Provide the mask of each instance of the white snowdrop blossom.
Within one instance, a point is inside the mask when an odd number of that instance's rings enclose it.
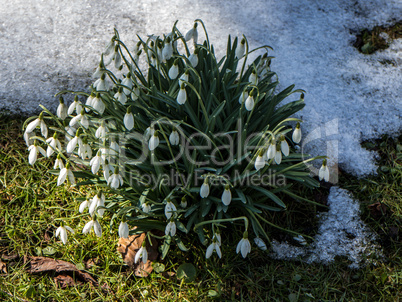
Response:
[[[56,150],[60,151],[62,150],[60,141],[58,139],[56,133],[55,133],[53,137],[48,138],[46,141],[48,143],[48,147],[46,151],[47,157],[50,157],[55,151]]]
[[[276,143],[273,139],[269,146],[267,152],[267,159],[269,160],[275,158],[276,152]]]
[[[240,95],[238,102],[239,100],[239,104],[241,104],[245,101],[248,96],[248,92],[247,91],[243,91]]]
[[[123,88],[121,87],[119,87],[118,92],[117,91],[114,95],[114,98],[118,100],[122,105],[125,105],[127,101],[127,97],[125,93],[123,92]]]
[[[140,95],[140,90],[136,85],[133,89],[133,92],[131,94],[131,99],[134,101],[138,99]]]
[[[123,221],[125,222],[122,221],[119,226],[118,233],[120,238],[128,238],[129,234],[129,228],[127,222]]]
[[[132,130],[134,127],[134,117],[131,111],[131,109],[130,107],[128,108],[123,120],[125,126],[127,130]]]
[[[133,82],[131,78],[131,73],[128,73],[127,77],[123,79],[123,80],[121,84],[126,87],[123,88],[123,91],[125,95],[129,95],[130,94],[133,87]]]
[[[106,139],[106,135],[109,131],[109,130],[105,124],[105,121],[102,121],[101,125],[98,128],[95,133],[95,137],[101,139],[105,140]]]
[[[243,37],[239,45],[236,50],[236,58],[240,59],[241,58],[243,57],[245,50],[245,45],[246,41]]]
[[[267,247],[265,243],[260,237],[256,237],[255,239],[254,237],[254,241],[255,243],[258,247],[259,248],[264,251],[268,250],[267,249]]]
[[[105,159],[102,164],[103,170],[103,175],[106,181],[107,180],[108,180],[110,176],[110,173],[114,171],[113,166],[109,164],[107,159]]]
[[[151,205],[150,205],[147,203],[143,203],[141,206],[143,212],[147,213],[147,214],[151,212]]]
[[[277,148],[274,159],[275,163],[279,165],[281,162],[282,158],[282,154],[280,149],[278,149],[278,146]]]
[[[86,108],[85,106],[85,111],[88,112],[90,111],[90,108],[87,107],[93,107],[92,104],[93,100],[95,97],[95,93],[93,92],[92,91],[90,95],[87,99],[85,104]]]
[[[184,196],[181,200],[180,206],[183,208],[186,208],[187,206],[187,200]]]
[[[104,52],[104,55],[110,55],[114,49],[115,47],[115,41],[113,37],[110,42],[107,45]]]
[[[176,233],[176,226],[175,222],[171,221],[167,224],[167,225],[165,229],[165,235],[169,236],[169,234],[172,238]]]
[[[159,143],[159,138],[157,132],[155,132],[151,137],[149,140],[148,146],[150,151],[152,151],[156,149],[158,147]]]
[[[54,167],[54,169],[60,169],[60,170],[64,168],[64,165],[60,155],[58,155],[55,162]]]
[[[198,23],[195,22],[193,28],[188,31],[185,36],[185,40],[188,41],[192,39],[193,39],[194,44],[197,44],[198,37],[198,33],[197,28]]]
[[[239,242],[236,249],[236,253],[242,252],[241,253],[242,257],[245,258],[246,258],[247,254],[251,252],[251,245],[248,239],[249,238],[242,238]]]
[[[133,262],[138,263],[141,257],[143,263],[146,263],[148,259],[148,253],[145,246],[143,245],[137,252],[135,256],[135,261]]]
[[[64,183],[67,178],[68,178],[72,186],[73,185],[75,184],[75,180],[74,175],[70,168],[69,167],[69,163],[67,163],[66,167],[65,167],[60,170],[57,182],[58,187],[59,186]]]
[[[195,68],[198,64],[198,56],[196,52],[195,52],[191,54],[188,59],[191,65],[191,66]]]
[[[261,169],[265,166],[265,161],[263,157],[264,156],[258,155],[255,162],[254,166],[257,171]]]
[[[245,107],[247,111],[251,111],[254,107],[255,103],[254,98],[252,94],[253,93],[250,93],[247,98],[245,102]]]
[[[63,98],[61,96],[60,98],[60,102],[56,111],[57,116],[62,120],[65,120],[67,118],[68,114],[68,109],[64,102]]]
[[[85,114],[85,110],[83,109],[80,114],[79,114],[71,119],[69,124],[71,128],[72,126],[73,128],[76,124],[76,123],[80,122],[81,125],[86,129],[88,129],[89,125],[89,121],[86,115]]]
[[[214,236],[216,238],[217,242],[219,245],[220,247],[222,242],[221,239],[221,235],[219,231],[215,233]]]
[[[285,138],[283,137],[281,140],[281,146],[280,144],[281,150],[284,156],[288,156],[289,154],[289,146]]]
[[[248,80],[251,84],[256,85],[258,84],[258,77],[255,71],[253,70],[251,74],[250,75]]]
[[[173,130],[169,137],[169,141],[171,144],[172,145],[178,145],[180,140],[179,133],[175,130]]]
[[[107,81],[106,80],[106,76],[103,72],[101,76],[101,77],[93,83],[93,87],[94,87],[96,91],[108,91],[109,89],[109,85]]]
[[[225,206],[227,206],[231,203],[232,197],[232,196],[229,186],[226,186],[221,198],[222,202]]]
[[[216,251],[216,252],[220,259],[221,257],[222,259],[222,254],[220,248],[220,243],[219,245],[218,241],[213,240],[213,241],[208,247],[206,251],[206,259],[210,258],[213,252]]]
[[[176,79],[179,73],[179,69],[177,61],[177,59],[170,68],[168,72],[168,74],[169,78],[173,80]]]
[[[162,60],[165,62],[170,59],[173,55],[173,47],[172,42],[170,38],[171,37],[168,37],[162,51]]]
[[[90,206],[91,204],[91,200],[89,199],[84,200],[80,205],[79,208],[79,212],[82,214],[86,208]]]
[[[177,211],[177,209],[175,205],[170,201],[169,200],[166,204],[164,212],[165,212],[165,215],[167,219],[170,219],[172,217],[173,213]]]
[[[29,134],[29,133],[33,132],[35,128],[40,127],[41,133],[43,137],[47,138],[48,133],[48,129],[43,119],[43,114],[41,113],[38,118],[28,124],[25,132]]]
[[[300,123],[297,123],[296,127],[292,135],[292,139],[296,144],[300,143],[302,135],[301,132]]]
[[[82,141],[80,137],[79,136],[78,137],[79,133],[77,133],[76,136],[75,135],[73,139],[71,139],[67,145],[66,149],[67,153],[72,153],[75,149],[77,145],[82,145]],[[78,132],[79,130],[76,131]]]
[[[105,204],[105,197],[103,193],[102,192],[98,192],[90,201],[89,205],[88,203],[89,209],[89,213],[92,217],[94,214],[96,210],[100,217],[102,217],[104,213],[105,209],[104,210]]]
[[[328,168],[326,159],[325,158],[322,164],[322,165],[319,170],[319,180],[323,180],[324,179],[327,183],[329,180],[329,170]]]
[[[185,104],[186,100],[187,100],[187,96],[185,87],[184,82],[181,86],[181,87],[177,96],[176,100],[179,105],[181,105]]]
[[[37,156],[39,152],[45,157],[47,156],[46,151],[41,147],[37,145],[36,141],[35,140],[34,145],[32,145],[28,148],[29,154],[28,159],[30,164],[33,166],[37,159]]]
[[[91,172],[94,174],[96,174],[99,170],[100,167],[103,162],[103,160],[101,156],[101,152],[99,150],[96,155],[90,160]]]
[[[67,230],[74,234],[74,230],[71,227],[67,226],[59,226],[56,231],[55,237],[60,237],[60,239],[65,245],[67,242]]]
[[[83,142],[82,144],[79,144],[78,155],[79,155],[82,160],[83,158],[83,160],[92,158],[92,150],[90,146],[87,142]]]
[[[84,227],[82,233],[84,234],[88,234],[91,230],[93,228],[95,233],[97,237],[101,237],[102,235],[102,230],[100,225],[98,221],[91,219]]]
[[[117,142],[113,139],[112,139],[110,143],[109,153],[112,158],[113,158],[119,155],[120,151],[120,147]]]
[[[187,69],[180,77],[179,80],[179,86],[182,87],[182,84],[186,85],[188,84],[184,83],[189,81],[189,73]]]
[[[68,114],[71,115],[74,111],[75,110],[77,115],[78,114],[82,111],[82,103],[79,101],[77,95],[74,99],[74,100],[70,105],[68,109]]]
[[[115,189],[116,189],[123,185],[123,179],[119,172],[117,171],[115,171],[107,180],[108,185],[112,188]]]
[[[154,135],[155,131],[155,130],[152,125],[151,127],[149,127],[145,130],[144,134],[144,138],[145,140],[149,140],[150,137]]]
[[[200,189],[200,194],[201,198],[205,198],[208,197],[209,193],[210,193],[210,189],[209,184],[207,178],[206,178]]]

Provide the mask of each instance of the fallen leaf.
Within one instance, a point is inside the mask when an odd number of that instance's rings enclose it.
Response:
[[[386,214],[387,210],[387,208],[385,204],[378,202],[375,203],[368,206],[368,207],[370,210],[370,212],[373,217],[374,218],[378,220],[379,219]]]
[[[85,282],[89,282],[95,286],[98,286],[98,282],[91,276],[87,273],[81,271],[77,269],[75,264],[61,260],[54,259],[46,257],[29,257],[31,268],[28,272],[31,273],[55,272],[58,273],[74,273],[76,277],[80,279]]]
[[[0,260],[0,273],[8,274],[7,273],[7,268],[5,263]]]
[[[68,287],[72,287],[76,285],[76,284],[74,280],[70,275],[66,274],[61,274],[54,277],[54,282],[55,280],[56,284],[60,285],[60,288],[63,289],[64,289]]]
[[[20,256],[15,252],[14,252],[10,254],[7,254],[3,253],[1,257],[2,259],[7,261],[16,259]]]
[[[117,251],[121,253],[123,260],[128,266],[134,270],[134,274],[138,277],[147,277],[151,273],[153,269],[152,265],[152,261],[156,260],[159,254],[158,251],[158,243],[155,238],[151,237],[152,247],[147,239],[146,247],[148,254],[148,261],[144,264],[141,259],[138,264],[134,263],[136,253],[141,247],[143,242],[146,237],[146,233],[141,233],[143,234],[130,236],[127,238],[120,238],[118,247]]]
[[[86,261],[85,263],[85,267],[86,269],[90,269],[93,266],[95,266],[99,264],[100,263],[99,258],[100,257],[95,257],[97,258],[92,258]]]

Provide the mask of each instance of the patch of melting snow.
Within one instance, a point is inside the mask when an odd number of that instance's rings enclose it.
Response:
[[[319,226],[318,233],[315,237],[315,241],[309,246],[300,247],[292,245],[287,242],[279,242],[274,240],[272,243],[272,251],[271,256],[276,259],[301,260],[310,263],[316,262],[327,264],[334,261],[336,256],[342,256],[347,258],[350,262],[350,268],[357,268],[361,265],[366,264],[373,259],[383,258],[383,254],[380,248],[375,241],[375,236],[363,222],[360,218],[360,214],[359,203],[351,197],[348,191],[335,186],[332,186],[328,198],[329,211],[319,214]]]

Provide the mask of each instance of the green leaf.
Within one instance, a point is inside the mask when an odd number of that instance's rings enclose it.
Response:
[[[180,265],[178,269],[177,270],[177,277],[178,279],[182,279],[186,282],[192,282],[195,280],[196,276],[196,269],[194,265],[190,263],[185,263],[181,265]]]
[[[263,188],[262,188],[255,186],[251,186],[249,187],[260,192],[267,196],[267,197],[273,201],[278,205],[283,208],[286,209],[286,205],[282,202],[282,200],[278,198],[275,194]]]
[[[165,265],[162,263],[153,263],[152,266],[155,272],[157,273],[161,273],[165,271]]]

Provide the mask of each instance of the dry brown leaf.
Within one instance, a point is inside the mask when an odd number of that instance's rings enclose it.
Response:
[[[75,273],[75,276],[85,282],[89,282],[95,286],[98,286],[98,282],[91,276],[89,274],[82,271],[78,270],[74,264],[62,260],[58,260],[46,257],[29,257],[31,266],[31,269],[27,271],[30,273],[54,272],[59,273],[65,273],[69,272],[71,273]]]
[[[136,265],[134,262],[136,253],[141,247],[146,235],[145,233],[141,233],[143,234],[130,236],[127,238],[120,238],[118,246],[117,251],[121,253],[123,260],[128,266],[134,270],[134,274],[138,277],[146,277],[153,271],[152,262],[158,258],[158,243],[155,238],[151,237],[152,247],[147,239],[146,247],[148,254],[148,261],[144,264],[141,259]]]
[[[20,256],[15,252],[14,252],[10,254],[7,254],[3,253],[1,257],[2,259],[7,261],[16,259]]]
[[[0,273],[8,274],[7,273],[7,267],[5,263],[0,260]]]
[[[90,269],[93,266],[95,266],[99,264],[100,262],[99,257],[95,257],[97,258],[92,258],[86,261],[85,263],[85,267],[86,269]]]
[[[72,287],[76,285],[76,284],[74,280],[70,275],[66,274],[61,274],[55,277],[54,278],[55,283],[59,285],[61,289],[64,289],[68,287]]]
[[[387,209],[386,205],[380,202],[377,202],[370,205],[368,205],[368,207],[370,210],[372,217],[378,220],[379,219],[387,213]]]

